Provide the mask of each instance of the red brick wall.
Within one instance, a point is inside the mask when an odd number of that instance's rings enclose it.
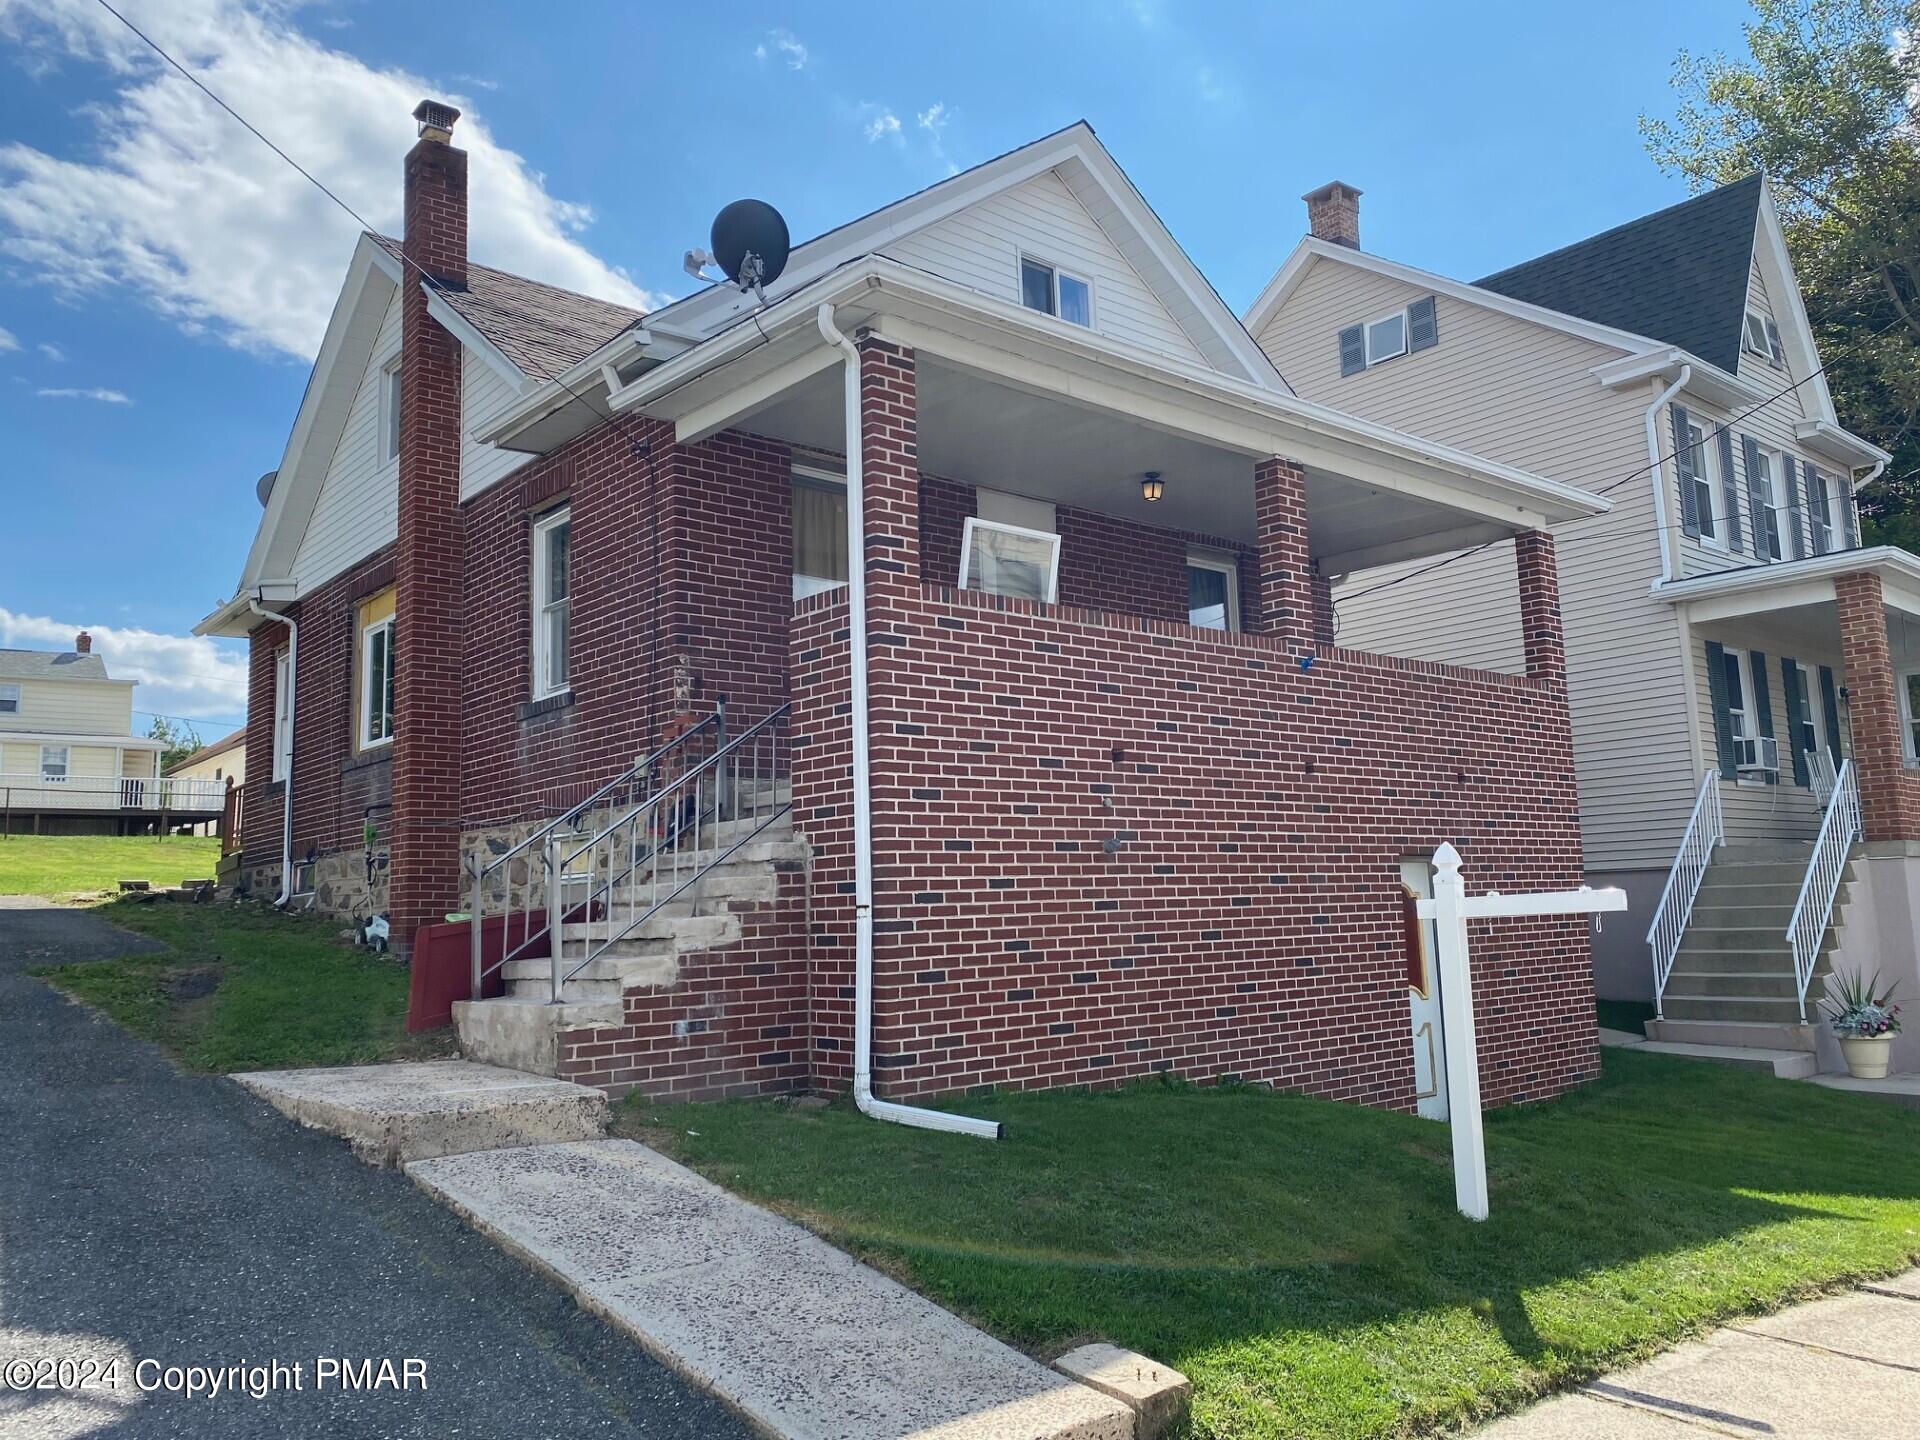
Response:
[[[1852,753],[1859,783],[1864,837],[1870,841],[1920,840],[1920,774],[1905,769],[1901,711],[1887,635],[1883,588],[1879,575],[1854,572],[1836,577],[1836,597],[1852,735]]]
[[[1531,681],[1327,649],[1302,673],[1280,637],[1233,636],[893,583],[876,620],[873,719],[876,853],[876,1080],[896,1097],[985,1085],[1109,1084],[1164,1069],[1204,1080],[1231,1073],[1321,1095],[1405,1109],[1414,1105],[1399,910],[1399,862],[1451,840],[1462,850],[1471,891],[1574,886],[1582,875],[1569,728],[1561,695]],[[835,596],[799,606],[794,631],[796,822],[814,845],[812,952],[816,1083],[845,1083],[852,915],[847,895],[844,608]],[[1577,920],[1475,926],[1474,964],[1485,1098],[1490,1105],[1549,1096],[1597,1072],[1588,939]]]

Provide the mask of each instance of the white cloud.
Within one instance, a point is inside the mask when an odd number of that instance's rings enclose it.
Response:
[[[16,337],[4,327],[0,327],[0,354],[20,350],[20,344]]]
[[[80,399],[127,406],[132,403],[129,397],[121,391],[100,387],[85,388],[79,387],[51,387],[36,389],[36,395],[42,398],[63,399]]]
[[[789,31],[782,29],[775,29],[767,32],[766,39],[755,47],[754,58],[763,62],[776,55],[782,58],[788,69],[798,71],[805,68],[810,58],[808,48]]]
[[[22,614],[0,607],[0,643],[21,648],[71,650],[76,634],[83,629],[92,634],[92,651],[102,657],[112,678],[138,682],[133,703],[141,710],[193,718],[235,719],[246,714],[248,667],[245,651],[236,644],[226,648],[209,638],[158,633],[139,628],[92,625]]]
[[[57,345],[50,342],[40,342],[37,347],[40,353],[48,359],[57,363],[64,362],[67,357],[64,351]]]
[[[901,121],[891,110],[881,109],[866,125],[864,131],[866,138],[869,142],[877,142],[889,138],[899,142],[903,139]]]
[[[958,173],[959,167],[950,159],[944,146],[943,132],[953,117],[945,103],[936,101],[926,110],[918,112],[916,118],[919,129],[926,133],[928,146],[934,157],[944,165],[949,175]]]
[[[10,41],[30,74],[77,63],[106,72],[114,93],[85,111],[95,125],[94,145],[77,159],[56,156],[22,143],[0,144],[0,248],[37,280],[70,299],[126,287],[189,333],[209,332],[237,346],[308,358],[318,345],[358,230],[356,223],[156,57],[91,0],[0,0],[0,39]],[[298,32],[290,20],[294,0],[128,0],[128,17],[379,229],[394,234],[400,226],[399,158],[413,141],[412,107],[440,87],[405,71],[375,68]],[[590,207],[556,198],[522,157],[497,143],[482,120],[469,113],[456,134],[471,156],[472,246],[476,260],[629,305],[650,309],[656,299],[588,250],[579,237],[594,219]]]

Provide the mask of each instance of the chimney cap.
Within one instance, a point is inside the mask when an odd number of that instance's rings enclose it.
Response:
[[[87,654],[91,653],[92,638],[89,632],[82,630],[76,635],[74,645],[75,652],[81,654]]]
[[[1338,192],[1345,192],[1346,196],[1357,199],[1365,192],[1342,181],[1334,180],[1302,195],[1302,200],[1311,203],[1334,198]]]
[[[424,98],[411,113],[418,123],[418,133],[421,138],[446,142],[450,140],[453,128],[462,113],[459,109],[444,102]]]

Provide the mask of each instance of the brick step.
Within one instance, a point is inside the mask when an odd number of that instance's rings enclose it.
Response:
[[[1798,1023],[1797,1016],[1792,1023],[1728,1020],[1690,1020],[1670,1016],[1645,1023],[1647,1037],[1653,1041],[1795,1051],[1816,1052],[1817,1044],[1814,1026]]]
[[[1800,1021],[1800,1007],[1796,998],[1745,996],[1720,996],[1676,994],[1670,988],[1664,998],[1662,1007],[1666,1017],[1676,1020],[1718,1021],[1745,1024],[1797,1025]]]

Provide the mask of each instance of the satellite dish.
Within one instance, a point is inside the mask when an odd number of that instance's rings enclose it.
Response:
[[[260,504],[263,508],[268,504],[277,476],[277,470],[272,470],[263,474],[256,483],[256,495]]]
[[[780,276],[787,262],[790,246],[788,226],[778,211],[764,201],[744,199],[729,204],[719,212],[712,225],[710,250],[713,258],[731,282],[744,291],[751,290],[758,294]]]

